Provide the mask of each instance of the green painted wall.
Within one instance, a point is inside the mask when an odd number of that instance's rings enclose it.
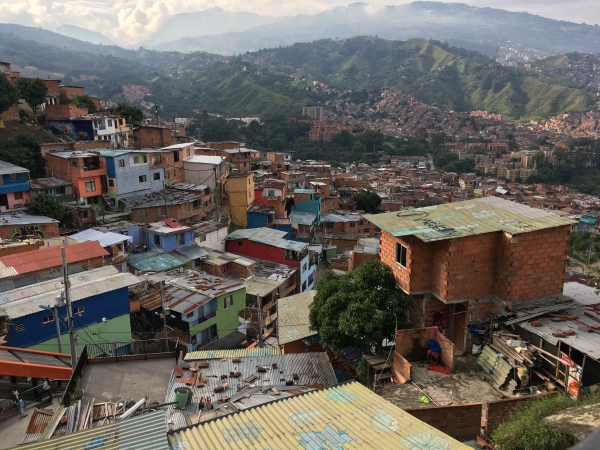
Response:
[[[217,325],[217,332],[220,339],[238,328],[239,324],[238,313],[246,307],[246,288],[244,287],[230,294],[228,294],[217,297],[217,312],[216,316],[208,320],[190,328],[190,334],[194,335],[206,329],[215,324]],[[224,299],[230,295],[233,295],[233,305],[225,310],[224,306]]]
[[[86,344],[93,343],[106,343],[112,340],[119,342],[130,341],[132,338],[131,333],[130,318],[129,313],[109,320],[105,323],[100,322],[95,324],[89,325],[81,329],[76,330],[76,340],[77,354],[79,355]],[[35,345],[27,348],[31,349],[52,352],[59,352],[57,337]],[[61,335],[61,340],[63,347],[63,353],[70,354],[69,339],[69,335],[66,333]]]

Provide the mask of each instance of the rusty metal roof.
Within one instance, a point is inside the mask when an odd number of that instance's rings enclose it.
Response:
[[[414,450],[427,449],[465,450],[469,447],[419,420],[371,391],[357,382],[301,394],[225,416],[169,434],[168,439],[172,449],[209,449],[214,450],[247,448],[276,449],[299,448],[382,448],[395,449],[402,448]]]
[[[371,223],[395,236],[403,236],[412,235],[426,242],[450,239],[501,231],[516,235],[561,226],[572,225],[576,222],[548,211],[531,207],[492,196],[479,199],[400,211],[391,213],[363,216]]]
[[[4,278],[10,276],[14,276],[13,271],[20,275],[28,273],[35,272],[51,268],[61,266],[62,262],[61,251],[62,247],[56,246],[0,257],[0,268],[10,268],[12,271],[0,271],[0,278]],[[100,246],[98,242],[86,242],[65,246],[67,264],[70,264],[95,258],[107,256],[110,254]]]

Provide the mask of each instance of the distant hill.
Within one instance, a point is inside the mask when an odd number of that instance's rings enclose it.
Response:
[[[567,111],[587,111],[593,103],[595,95],[581,87],[570,87],[554,82],[548,77],[540,78],[523,70],[501,66],[479,53],[421,39],[405,41],[390,41],[364,36],[339,41],[325,40],[258,52],[247,57],[273,71],[291,73],[301,68],[306,77],[322,81],[341,89],[376,89],[386,86],[414,96],[422,101],[448,110],[467,111],[475,109],[484,109],[516,118],[531,118],[544,117]]]
[[[116,45],[115,43],[103,34],[98,32],[93,31],[73,25],[69,25],[65,24],[57,28],[57,33],[76,39],[83,41],[88,42],[99,45]]]
[[[406,40],[418,37],[437,40],[457,46],[479,51],[494,58],[499,45],[514,43],[550,54],[573,52],[600,52],[600,27],[550,19],[522,12],[511,12],[490,8],[479,8],[457,3],[427,2],[415,2],[407,4],[377,7],[362,3],[355,3],[348,6],[337,7],[318,14],[279,18],[265,24],[251,18],[239,21],[244,25],[240,27],[229,27],[228,22],[237,23],[238,15],[249,13],[228,13],[222,17],[214,15],[211,27],[190,27],[184,14],[169,18],[169,29],[178,29],[180,33],[160,32],[154,35],[150,46],[162,50],[192,51],[199,50],[228,55],[243,52],[289,45],[299,42],[311,42],[316,39],[329,39],[347,38],[360,34],[395,40]]]

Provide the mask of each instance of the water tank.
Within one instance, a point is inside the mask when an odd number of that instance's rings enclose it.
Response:
[[[178,403],[174,406],[180,409],[184,409],[188,403],[191,399],[192,393],[190,389],[185,387],[180,387],[175,389],[174,393],[174,397],[173,401]]]

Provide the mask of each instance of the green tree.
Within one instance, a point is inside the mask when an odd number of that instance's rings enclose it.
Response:
[[[361,191],[353,196],[353,199],[358,209],[362,210],[370,214],[375,214],[379,212],[378,209],[382,201],[381,197],[377,194],[373,192],[365,191]]]
[[[4,76],[0,76],[0,114],[6,111],[19,100],[19,93],[16,87]]]
[[[143,119],[143,113],[138,107],[131,105],[127,103],[119,103],[113,111],[114,114],[119,115],[125,117],[128,123],[141,123]]]
[[[368,260],[353,272],[338,276],[331,271],[326,272],[317,287],[317,293],[310,308],[309,318],[311,329],[317,331],[324,344],[331,349],[357,348],[368,354],[380,349],[384,339],[393,339],[396,329],[401,329],[409,326],[406,316],[408,298],[396,289],[396,282],[390,267],[377,260]]]
[[[419,208],[421,207],[425,207],[437,205],[444,203],[440,200],[432,197],[428,197],[416,203],[415,207]]]
[[[20,96],[29,106],[34,112],[34,114],[39,105],[45,103],[46,99],[47,88],[42,79],[40,78],[19,78],[16,84]]]
[[[533,156],[533,167],[536,168],[541,167],[544,163],[546,159],[544,153],[540,151],[541,152],[536,152]]]
[[[26,204],[26,210],[29,214],[49,217],[61,221],[65,218],[67,211],[65,205],[58,202],[54,196],[44,193],[39,193],[32,198],[31,201]]]
[[[78,107],[87,108],[89,113],[95,113],[97,109],[96,106],[90,96],[85,95],[79,96],[80,95],[76,95],[71,99],[71,103],[75,104]]]
[[[31,134],[23,133],[16,136],[13,140],[7,139],[0,142],[0,160],[8,162],[28,169],[32,178],[40,177],[44,175],[44,171],[45,161],[41,154],[40,147],[41,141]]]

